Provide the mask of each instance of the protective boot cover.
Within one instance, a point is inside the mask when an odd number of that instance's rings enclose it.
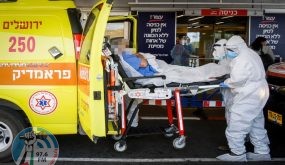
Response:
[[[271,159],[271,155],[269,154],[260,154],[249,152],[247,153],[246,154],[247,160],[252,161],[270,161]]]
[[[226,154],[221,155],[215,158],[219,159],[217,160],[226,161],[236,161],[243,162],[247,161],[246,154],[239,155],[233,156],[235,155],[231,155],[228,153]]]

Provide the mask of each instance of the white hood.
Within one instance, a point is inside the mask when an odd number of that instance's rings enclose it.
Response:
[[[230,49],[239,54],[243,49],[247,48],[247,46],[245,42],[240,36],[235,35],[233,36],[227,41],[226,45],[226,49]]]

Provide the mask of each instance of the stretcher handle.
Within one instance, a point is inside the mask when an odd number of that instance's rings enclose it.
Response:
[[[125,82],[128,81],[134,81],[140,79],[144,79],[155,78],[159,78],[159,77],[163,79],[166,79],[166,76],[164,75],[154,75],[152,76],[135,77],[130,77],[121,79]]]
[[[207,85],[199,86],[199,89],[203,89],[212,88],[219,88],[221,86],[218,84],[216,85]]]

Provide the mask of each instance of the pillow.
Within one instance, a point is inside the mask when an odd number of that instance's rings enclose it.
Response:
[[[123,55],[119,55],[121,64],[128,77],[142,77],[143,75],[137,71],[130,65],[125,61],[124,60],[122,56]]]

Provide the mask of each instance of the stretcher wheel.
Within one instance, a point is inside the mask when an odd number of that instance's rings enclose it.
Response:
[[[114,149],[118,152],[123,152],[127,149],[127,145],[125,141],[121,140],[119,141],[117,141],[114,145]]]
[[[176,149],[183,149],[186,145],[185,136],[180,136],[182,137],[175,138],[173,141],[173,147]]]
[[[164,129],[164,136],[166,137],[170,137],[174,136],[175,133],[178,133],[178,129],[175,125],[171,125],[171,126]]]
[[[172,133],[164,133],[164,136],[168,138],[173,137],[174,134]]]
[[[116,141],[120,140],[122,137],[122,135],[112,135],[112,139]]]

